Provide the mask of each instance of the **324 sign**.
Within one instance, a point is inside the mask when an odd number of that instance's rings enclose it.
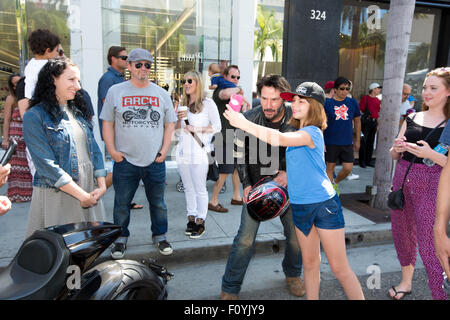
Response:
[[[310,19],[313,20],[325,21],[326,19],[326,11],[312,9],[310,10],[311,16],[310,14]]]

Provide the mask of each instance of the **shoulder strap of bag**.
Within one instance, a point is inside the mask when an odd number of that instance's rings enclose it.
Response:
[[[367,94],[366,96],[366,104],[364,112],[364,114],[367,114],[370,118],[370,113],[368,101],[369,96]]]
[[[199,138],[195,132],[190,132],[193,137],[197,142],[200,146],[202,149],[204,146],[204,145],[200,138]],[[189,121],[187,119],[185,120],[184,120],[186,125],[189,125]]]
[[[416,161],[417,156],[414,156],[414,157],[411,161],[410,165],[408,167],[403,180],[402,187],[402,189],[406,180],[406,178],[410,170],[410,169],[414,163],[415,159]],[[446,122],[448,120],[444,120],[439,124],[434,128],[434,129],[430,131],[424,139],[425,142],[437,128],[439,128],[442,124]]]

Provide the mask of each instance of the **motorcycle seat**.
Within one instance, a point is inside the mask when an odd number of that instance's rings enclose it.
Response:
[[[69,251],[66,247],[62,236],[50,231],[45,230],[41,231],[37,231],[24,242],[13,260],[5,270],[0,275],[0,300],[5,299],[54,299],[65,284],[66,272],[69,265]]]

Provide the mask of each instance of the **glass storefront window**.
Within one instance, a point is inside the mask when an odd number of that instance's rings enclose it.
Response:
[[[231,15],[232,1],[226,0],[166,0],[152,1],[130,0],[102,0],[103,14],[104,56],[111,45],[122,45],[129,51],[135,48],[144,48],[150,51],[154,58],[150,79],[162,86],[168,86],[169,92],[175,91],[181,93],[181,80],[187,71],[196,70],[203,72],[206,80],[209,63],[227,62],[231,61]]]
[[[0,3],[0,38],[1,39],[0,55],[0,124],[3,124],[3,112],[5,100],[9,93],[8,83],[8,79],[11,74],[20,72],[19,61],[19,46],[17,34],[16,12],[15,7],[16,0],[2,0]]]
[[[70,35],[70,30],[68,24],[70,22],[69,15],[70,0],[56,1],[26,0],[26,13],[27,37],[33,31],[39,29],[45,29],[49,30],[60,37],[62,46],[66,56],[70,58],[70,46],[71,42]],[[32,53],[29,52],[28,60],[32,58]]]
[[[62,45],[67,55],[70,56],[70,32],[67,24],[68,18],[68,9],[69,1],[54,1],[28,0],[2,0],[0,3],[0,39],[2,39],[0,51],[0,111],[1,117],[0,121],[3,125],[3,109],[5,100],[8,93],[8,77],[13,73],[23,73],[25,65],[32,57],[32,53],[28,52],[27,37],[33,31],[40,28],[49,30],[58,35],[61,39]]]
[[[225,66],[231,61],[231,45],[232,1],[228,0],[154,0],[150,1],[136,0],[102,0],[103,42],[104,70],[108,67],[106,59],[109,46],[118,45],[125,47],[129,53],[133,48],[144,48],[152,53],[154,60],[151,71],[150,79],[159,85],[166,88],[171,95],[175,93],[182,95],[182,86],[181,81],[185,73],[192,70],[202,71],[206,92],[210,83],[208,72],[208,66],[212,63],[218,63]],[[167,160],[172,160],[172,154],[170,150]],[[171,151],[176,146],[176,140],[171,145]],[[125,78],[129,78],[128,71]]]
[[[254,79],[259,79],[267,74],[282,74],[282,58],[283,36],[284,6],[285,0],[257,0],[257,6],[254,39],[255,65],[256,74],[254,75]]]
[[[384,66],[387,26],[388,22],[388,4],[363,1],[348,0],[343,2],[341,22],[339,54],[339,75],[347,78],[353,82],[352,96],[359,100],[364,95],[368,93],[368,85],[373,82],[383,83],[384,74]],[[416,100],[415,108],[421,108],[421,89],[426,74],[432,65],[434,65],[432,49],[432,44],[436,42],[433,35],[440,13],[431,9],[424,9],[416,7],[411,33],[405,78],[405,82],[413,86],[412,94]]]

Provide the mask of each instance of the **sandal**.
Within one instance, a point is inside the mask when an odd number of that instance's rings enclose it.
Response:
[[[399,300],[403,299],[406,295],[409,295],[413,292],[411,291],[397,291],[395,288],[395,286],[392,286],[392,289],[395,294],[393,295],[395,296],[391,296],[389,292],[388,293],[389,297],[394,300]],[[399,294],[403,294],[404,295],[398,298],[395,297]]]
[[[228,209],[223,207],[219,202],[217,205],[213,205],[210,203],[208,203],[208,209],[214,211],[223,213],[228,212]]]
[[[142,205],[132,202],[130,205],[130,209],[138,210],[143,208],[143,205]]]
[[[243,205],[243,200],[239,200],[231,199],[231,205]]]

